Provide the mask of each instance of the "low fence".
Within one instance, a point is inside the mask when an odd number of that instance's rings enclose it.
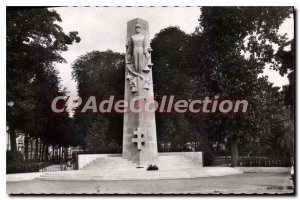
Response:
[[[259,157],[240,157],[238,161],[239,166],[243,166],[264,167],[287,167],[291,166],[291,164],[289,160],[284,160],[280,158]]]
[[[47,167],[47,164],[45,163],[32,163],[28,164],[15,164],[7,165],[6,168],[6,174],[17,173],[22,173],[35,172],[39,172],[39,170],[45,167]]]
[[[69,158],[71,159],[63,160],[53,160],[45,162],[31,163],[19,163],[11,164],[6,166],[6,172],[7,174],[18,173],[40,172],[51,172],[58,171],[75,170],[76,168],[76,159],[74,158]]]
[[[285,160],[281,158],[272,157],[260,156],[250,156],[252,157],[246,156],[240,156],[238,160],[238,166],[251,167],[290,167],[291,165],[290,161],[289,160]],[[231,166],[231,156],[216,156],[213,165],[218,166]]]

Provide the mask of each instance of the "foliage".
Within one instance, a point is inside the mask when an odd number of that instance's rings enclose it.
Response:
[[[283,125],[283,122],[282,122],[275,121],[271,123],[270,132],[270,133],[264,136],[265,147],[264,150],[269,154],[267,155],[273,156],[275,155],[286,160],[289,160],[291,156],[292,140],[293,140],[292,135],[289,130],[289,127]]]
[[[188,35],[183,32],[177,27],[169,27],[160,31],[152,41],[153,54],[152,55],[154,66],[153,71],[155,96],[158,100],[163,95],[176,95],[175,98],[196,99],[207,96],[213,97],[217,95],[224,99],[236,100],[245,99],[249,102],[247,113],[234,114],[230,113],[225,115],[220,113],[195,115],[189,114],[178,116],[157,113],[158,140],[162,143],[168,141],[178,149],[178,145],[183,145],[188,142],[199,144],[198,150],[207,146],[211,147],[207,151],[211,153],[212,144],[236,141],[240,144],[245,144],[254,138],[261,137],[262,129],[271,121],[271,114],[277,111],[281,104],[282,98],[278,88],[268,82],[268,77],[260,76],[266,66],[278,70],[281,63],[276,58],[275,46],[281,49],[287,45],[287,37],[278,34],[278,29],[285,19],[289,17],[293,10],[289,7],[201,7],[200,24],[195,33]]]
[[[91,96],[96,96],[97,100],[109,99],[110,96],[114,96],[115,101],[123,99],[124,91],[124,56],[125,55],[108,50],[103,52],[95,51],[88,53],[78,58],[73,64],[73,78],[77,81],[78,94],[81,98],[86,100]],[[77,132],[80,133],[82,138],[86,138],[81,143],[87,150],[102,153],[110,151],[116,152],[120,151],[119,148],[122,144],[123,115],[119,113],[114,113],[102,114],[89,112],[83,113],[80,112],[80,106],[75,111],[74,117],[75,119],[75,127]]]
[[[114,153],[118,152],[118,147],[114,140],[110,141],[107,141],[109,129],[108,131],[109,126],[108,121],[104,119],[102,119],[98,117],[96,121],[92,121],[90,127],[89,127],[87,135],[85,139],[86,149],[94,152],[109,153]]]
[[[24,161],[23,156],[23,155],[19,153],[18,152],[16,156],[12,151],[6,151],[6,164],[8,165],[18,163],[22,163]]]
[[[62,146],[68,146],[68,140],[64,139],[65,135],[70,131],[70,119],[67,113],[59,115],[51,111],[51,102],[54,97],[59,96],[66,95],[66,91],[61,87],[58,72],[54,66],[55,62],[63,62],[65,61],[61,53],[68,50],[68,46],[76,42],[81,42],[76,31],[66,34],[63,30],[57,23],[63,21],[55,11],[44,8],[21,8],[7,7],[7,35],[6,39],[7,53],[7,102],[12,104],[7,104],[7,125],[10,131],[12,147],[12,151],[16,151],[15,146],[15,129],[24,134],[36,140],[41,139],[43,143]]]
[[[279,68],[279,71],[282,76],[286,74],[288,74],[289,84],[283,87],[284,99],[285,103],[290,109],[292,114],[291,118],[294,118],[295,100],[295,46],[294,39],[286,43],[286,46],[280,48],[277,52],[275,56],[275,59],[281,64]],[[285,50],[286,47],[290,47],[290,50]]]
[[[276,69],[278,65],[275,61],[273,45],[283,46],[287,40],[286,37],[278,34],[279,27],[282,23],[292,12],[291,8],[287,7],[278,8],[270,7],[241,7],[211,8],[203,7],[200,22],[201,34],[210,44],[207,52],[209,57],[211,57],[212,65],[216,67],[214,75],[216,82],[216,87],[213,92],[219,92],[222,96],[226,96],[232,99],[244,99],[248,100],[250,106],[250,111],[246,115],[238,116],[231,116],[230,121],[236,125],[230,125],[225,129],[231,137],[239,136],[242,130],[240,124],[253,124],[254,131],[257,126],[265,126],[264,122],[267,109],[271,109],[270,105],[276,105],[281,98],[276,93],[276,88],[272,89],[266,78],[257,78],[267,64]],[[275,102],[270,102],[270,96],[265,95],[276,95]],[[249,126],[245,126],[245,130],[252,131]],[[243,52],[249,54],[248,58],[244,56]]]

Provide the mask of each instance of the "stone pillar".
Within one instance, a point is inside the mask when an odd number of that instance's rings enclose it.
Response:
[[[127,33],[126,54],[125,59],[126,63],[125,74],[125,91],[124,100],[130,103],[134,99],[140,99],[135,102],[136,109],[143,108],[146,102],[154,99],[153,90],[151,52],[149,37],[149,23],[141,19],[137,18],[127,22]],[[158,154],[157,147],[156,127],[155,118],[155,112],[146,112],[143,110],[137,113],[129,110],[124,113],[123,138],[123,143],[122,156],[127,159],[137,164],[137,166],[144,167],[148,164],[156,163]]]

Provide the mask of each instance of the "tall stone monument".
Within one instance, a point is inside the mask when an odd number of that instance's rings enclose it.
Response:
[[[137,18],[127,22],[127,33],[126,54],[125,59],[126,63],[125,76],[125,96],[124,94],[125,101],[130,102],[134,100],[135,104],[135,109],[140,111],[138,112],[133,112],[130,110],[124,113],[123,138],[123,145],[122,154],[123,158],[127,159],[135,163],[141,167],[151,164],[156,163],[158,154],[157,147],[156,127],[155,118],[155,111],[146,111],[143,109],[147,101],[151,102],[154,98],[153,87],[152,74],[151,51],[149,37],[149,23],[143,19]]]

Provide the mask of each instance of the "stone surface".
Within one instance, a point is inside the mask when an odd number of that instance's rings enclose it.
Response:
[[[208,167],[203,169],[197,168],[185,169],[169,169],[154,171],[148,171],[141,169],[134,168],[130,170],[116,170],[104,171],[105,173],[98,174],[96,170],[95,171],[89,170],[84,170],[75,172],[73,171],[63,171],[54,173],[50,172],[44,174],[36,179],[43,180],[73,180],[90,181],[113,180],[152,180],[171,179],[169,180],[178,179],[188,179],[204,177],[212,177],[233,175],[243,173],[240,171],[232,168],[226,167]]]
[[[148,171],[144,168],[137,168],[136,164],[120,156],[115,156],[118,154],[106,154],[93,160],[90,159],[91,162],[85,165],[81,170],[57,172],[50,172],[42,175],[37,179],[50,180],[142,180],[165,179],[177,179],[190,178],[214,176],[223,176],[241,173],[241,171],[226,167],[208,168],[202,168],[202,152],[172,152],[170,153],[159,153],[159,155],[155,162],[149,163],[145,163],[145,165],[152,164],[156,164],[160,170],[156,171]],[[91,154],[86,156],[93,158]],[[85,161],[89,159],[81,159]]]
[[[266,174],[270,173],[277,174],[275,173],[281,174],[285,173],[290,175],[290,167],[258,167],[260,169],[257,169],[257,167],[236,167],[235,169],[239,169],[237,170],[245,173],[249,173],[253,174],[255,173]],[[64,172],[36,172],[32,173],[28,173],[10,174],[6,174],[6,181],[9,182],[15,182],[29,180],[33,180],[47,174],[47,175],[52,174],[53,176],[58,175],[56,174],[61,175],[61,173],[66,173]],[[69,176],[74,175],[78,174],[76,173],[82,174],[82,172],[80,172],[73,170],[74,171],[69,171],[67,172]],[[206,168],[214,170],[214,169],[221,169],[221,171],[230,167],[206,167]],[[133,163],[130,163],[130,164],[126,166],[132,169],[136,167]],[[92,165],[90,166],[94,166],[91,171],[91,172],[95,173],[96,169],[96,165]],[[214,177],[218,176],[220,171],[216,170],[216,174],[212,177]],[[84,169],[88,171],[88,166]],[[122,172],[124,173],[124,169]],[[175,177],[172,179],[176,179]],[[83,173],[87,174],[86,172]],[[123,160],[127,161],[124,159],[123,159]],[[131,165],[131,167],[128,166]],[[83,170],[79,170],[82,171],[84,171]],[[99,175],[99,173],[96,174]],[[92,175],[93,174],[89,175],[92,176]],[[231,174],[226,174],[229,175]]]
[[[109,157],[119,157],[122,155],[120,154],[79,154],[78,157],[78,169],[82,169],[82,168],[96,160],[96,159],[106,157],[104,158]]]
[[[32,193],[39,194],[43,193],[46,194],[54,193],[61,194],[274,194],[293,193],[293,184],[289,181],[290,175],[289,173],[245,173],[222,177],[204,177],[191,179],[155,180],[144,180],[102,181],[78,181],[74,180],[70,181],[54,181],[36,180],[12,182],[7,182],[6,187],[6,192],[9,194],[28,194]]]
[[[171,165],[173,169],[186,167],[187,168],[197,167],[201,167],[203,166],[202,159],[202,152],[160,152],[162,153],[158,153],[158,156],[156,160],[152,162],[146,162],[145,165],[146,166],[150,164],[157,164],[160,169],[164,169],[165,164],[170,165]],[[126,159],[121,159],[123,155],[119,154],[80,154],[82,155],[78,155],[78,168],[80,169],[95,169],[95,170],[102,165],[103,165],[114,158],[117,158],[114,160],[118,160],[121,162],[117,163],[113,163],[112,166],[108,166],[108,170],[112,169],[110,167],[118,168],[119,166],[118,165],[125,162],[133,168],[135,168],[138,166],[134,163]],[[193,165],[188,165],[186,161],[188,161],[188,163],[193,163]],[[87,168],[87,166],[91,167]],[[100,168],[103,169],[103,167]]]
[[[101,162],[96,163],[92,166],[87,166],[87,168],[82,170],[72,171],[48,172],[43,174],[36,179],[43,180],[59,180],[63,181],[70,180],[91,181],[114,180],[118,181],[125,180],[152,180],[171,179],[169,180],[178,179],[190,179],[202,177],[212,177],[233,175],[242,173],[242,171],[233,168],[227,167],[207,167],[205,168],[193,165],[193,164],[182,165],[175,168],[170,165],[156,171],[147,171],[142,168],[136,168],[134,164],[126,163],[126,160],[120,158],[121,160],[116,159],[112,159],[106,160],[106,163],[104,165],[100,164]]]
[[[146,100],[153,100],[153,90],[152,73],[151,69],[152,65],[151,60],[151,51],[149,39],[149,23],[141,19],[137,18],[127,22],[126,52],[125,61],[126,59],[125,78],[125,87],[124,100],[130,102],[133,98],[144,97],[136,102],[137,109],[144,105]],[[138,113],[130,112],[131,111],[124,113],[123,138],[123,145],[122,152],[123,158],[127,159],[140,166],[144,166],[145,168],[146,163],[152,163],[157,161],[157,143],[155,119],[155,112],[147,112],[143,111]],[[133,134],[138,130],[144,137],[142,138],[143,142],[137,142],[136,136]],[[137,35],[136,25],[138,24],[141,29],[141,33]]]
[[[141,127],[138,127],[136,132],[135,130],[134,132],[134,136],[137,136],[133,138],[132,137],[132,142],[137,144],[137,147],[138,151],[142,150],[142,146],[147,140],[145,135],[144,132]]]

